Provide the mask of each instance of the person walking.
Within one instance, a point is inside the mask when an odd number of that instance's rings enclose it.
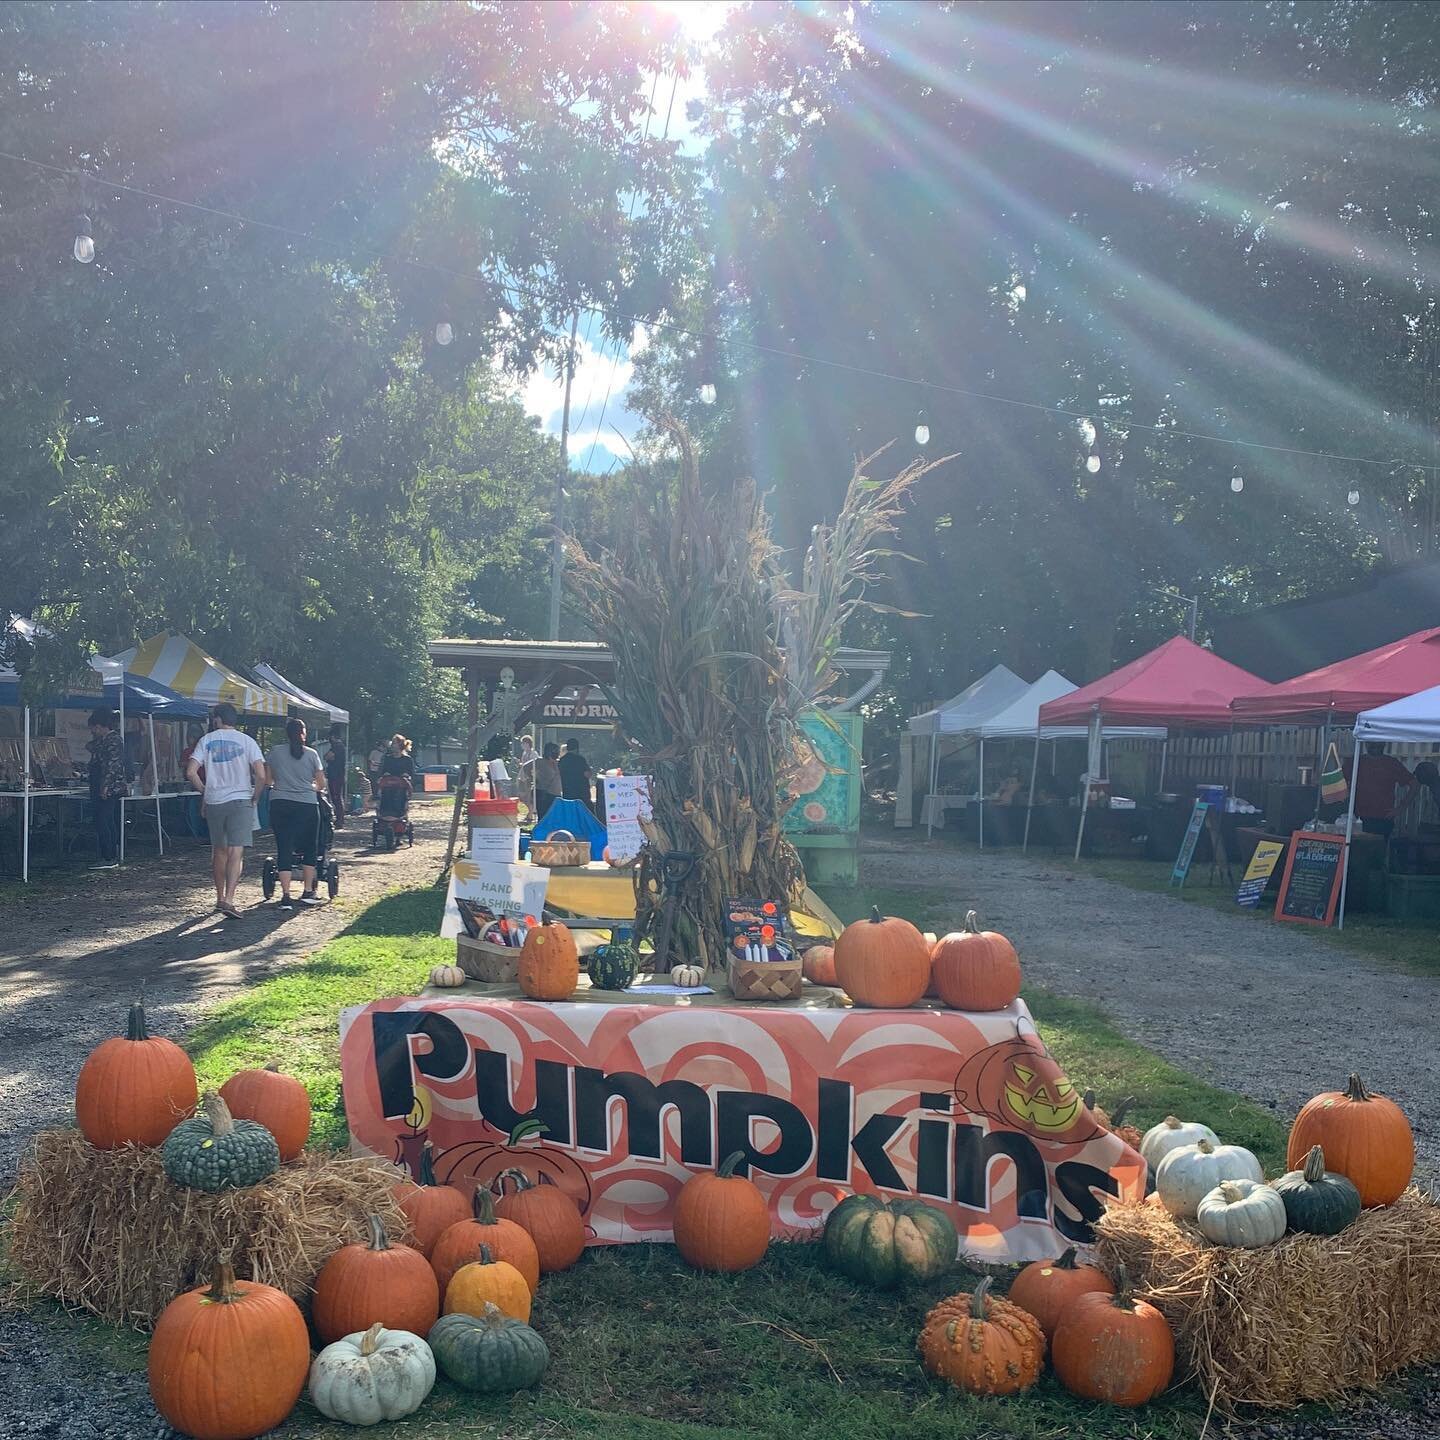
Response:
[[[516,797],[532,817],[536,814],[536,768],[539,758],[530,735],[526,734],[520,737],[518,757],[516,763]]]
[[[310,906],[322,904],[317,892],[317,852],[320,822],[319,793],[325,788],[327,776],[318,753],[306,744],[307,730],[304,721],[293,717],[286,724],[287,744],[274,746],[264,758],[271,792],[269,815],[276,846],[276,862],[281,893],[277,908],[287,912],[295,909],[290,886],[297,856],[303,875],[302,904]]]
[[[564,799],[578,801],[588,806],[590,802],[590,766],[581,752],[581,741],[577,738],[572,738],[566,742],[565,753],[557,762],[561,780],[561,792]]]
[[[208,824],[212,849],[212,874],[217,896],[216,908],[228,916],[239,917],[235,896],[243,868],[245,847],[252,843],[255,823],[255,807],[267,781],[264,756],[255,740],[236,728],[238,713],[233,703],[221,702],[211,712],[215,727],[197,742],[186,768],[188,782],[203,795],[203,812]]]
[[[535,773],[536,803],[536,819],[543,818],[552,804],[560,798],[563,783],[558,763],[560,748],[556,742],[548,742],[544,745],[542,757],[536,762]]]
[[[97,843],[98,861],[91,869],[118,869],[119,828],[123,820],[123,797],[128,789],[125,748],[118,730],[118,716],[112,710],[101,708],[91,713],[88,724],[92,737],[90,744],[89,785]]]
[[[346,812],[346,794],[347,747],[344,742],[344,727],[337,723],[331,725],[329,733],[329,744],[324,756],[324,768],[329,797],[334,815],[333,823],[337,829],[344,825]]]

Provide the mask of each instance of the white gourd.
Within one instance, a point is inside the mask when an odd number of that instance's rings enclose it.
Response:
[[[1263,1180],[1263,1170],[1257,1158],[1244,1147],[1214,1144],[1207,1139],[1196,1144],[1172,1150],[1159,1165],[1155,1175],[1156,1190],[1165,1209],[1178,1218],[1195,1219],[1200,1201],[1212,1190],[1226,1180]]]
[[[1259,1248],[1276,1242],[1284,1236],[1287,1226],[1287,1214],[1282,1197],[1268,1184],[1251,1180],[1223,1181],[1199,1202],[1196,1221],[1203,1235],[1217,1245],[1239,1248]]]
[[[704,971],[700,966],[683,964],[673,967],[670,973],[670,980],[672,984],[682,988],[695,988],[701,986],[704,980]]]
[[[429,979],[431,985],[440,988],[456,988],[466,984],[466,974],[461,967],[453,965],[439,965],[432,968]]]
[[[437,1370],[431,1349],[423,1338],[404,1330],[386,1330],[377,1322],[368,1331],[352,1333],[324,1348],[312,1363],[309,1379],[311,1400],[325,1417],[360,1427],[401,1419],[417,1410],[433,1388]]]
[[[1162,1122],[1147,1131],[1141,1142],[1140,1153],[1147,1163],[1151,1172],[1155,1172],[1167,1154],[1176,1149],[1206,1140],[1215,1146],[1220,1143],[1219,1138],[1213,1130],[1197,1122],[1183,1122],[1172,1116],[1167,1116]]]

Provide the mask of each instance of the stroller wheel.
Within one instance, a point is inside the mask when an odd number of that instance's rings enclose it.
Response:
[[[267,857],[262,868],[262,893],[266,901],[272,900],[278,881],[278,870],[273,859]]]
[[[334,899],[338,894],[340,886],[340,868],[337,861],[331,860],[326,867],[326,883],[330,898]]]

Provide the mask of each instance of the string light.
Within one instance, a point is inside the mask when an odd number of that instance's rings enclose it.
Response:
[[[917,421],[914,432],[915,443],[920,446],[928,445],[930,438],[930,430],[925,413],[921,411],[917,416]]]
[[[700,385],[698,391],[698,397],[701,403],[708,406],[715,404],[717,397],[717,390],[714,384],[707,381]]]
[[[1082,443],[1088,448],[1094,448],[1098,432],[1092,420],[1088,418],[1081,418],[1077,426]]]
[[[95,257],[95,245],[91,232],[91,223],[88,215],[78,216],[77,231],[73,248],[74,257],[79,263],[86,264],[92,263]]]
[[[1358,505],[1360,500],[1360,490],[1352,488],[1348,493],[1347,498],[1347,502],[1349,506],[1354,507]]]
[[[1243,477],[1237,474],[1231,478],[1230,485],[1231,492],[1238,494],[1243,492],[1245,483]]]
[[[453,328],[449,322],[441,322],[436,325],[434,335],[437,344],[443,347],[449,345],[453,339]]]
[[[1088,456],[1085,462],[1085,468],[1088,473],[1092,475],[1097,474],[1101,468],[1101,461],[1099,456],[1093,454]]]

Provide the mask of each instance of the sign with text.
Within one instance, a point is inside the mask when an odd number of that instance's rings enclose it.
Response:
[[[1188,876],[1199,837],[1206,826],[1210,808],[1209,801],[1197,800],[1172,871],[1170,884],[1183,886]]]
[[[632,859],[647,841],[639,821],[652,819],[648,776],[604,776],[603,783],[608,850],[615,860]]]
[[[1337,903],[1345,845],[1343,836],[1296,830],[1292,835],[1275,910],[1275,919],[1300,923],[1327,926],[1332,923]]]
[[[550,874],[549,869],[531,864],[474,861],[463,857],[454,861],[440,935],[444,938],[455,938],[464,929],[456,898],[471,901],[487,910],[495,917],[504,916],[519,918],[529,915],[539,918],[543,912]]]
[[[599,690],[561,693],[543,707],[540,724],[556,724],[613,725],[618,719],[618,713]]]
[[[1284,842],[1263,840],[1258,843],[1245,871],[1236,895],[1236,903],[1243,907],[1256,908],[1286,847]]]

